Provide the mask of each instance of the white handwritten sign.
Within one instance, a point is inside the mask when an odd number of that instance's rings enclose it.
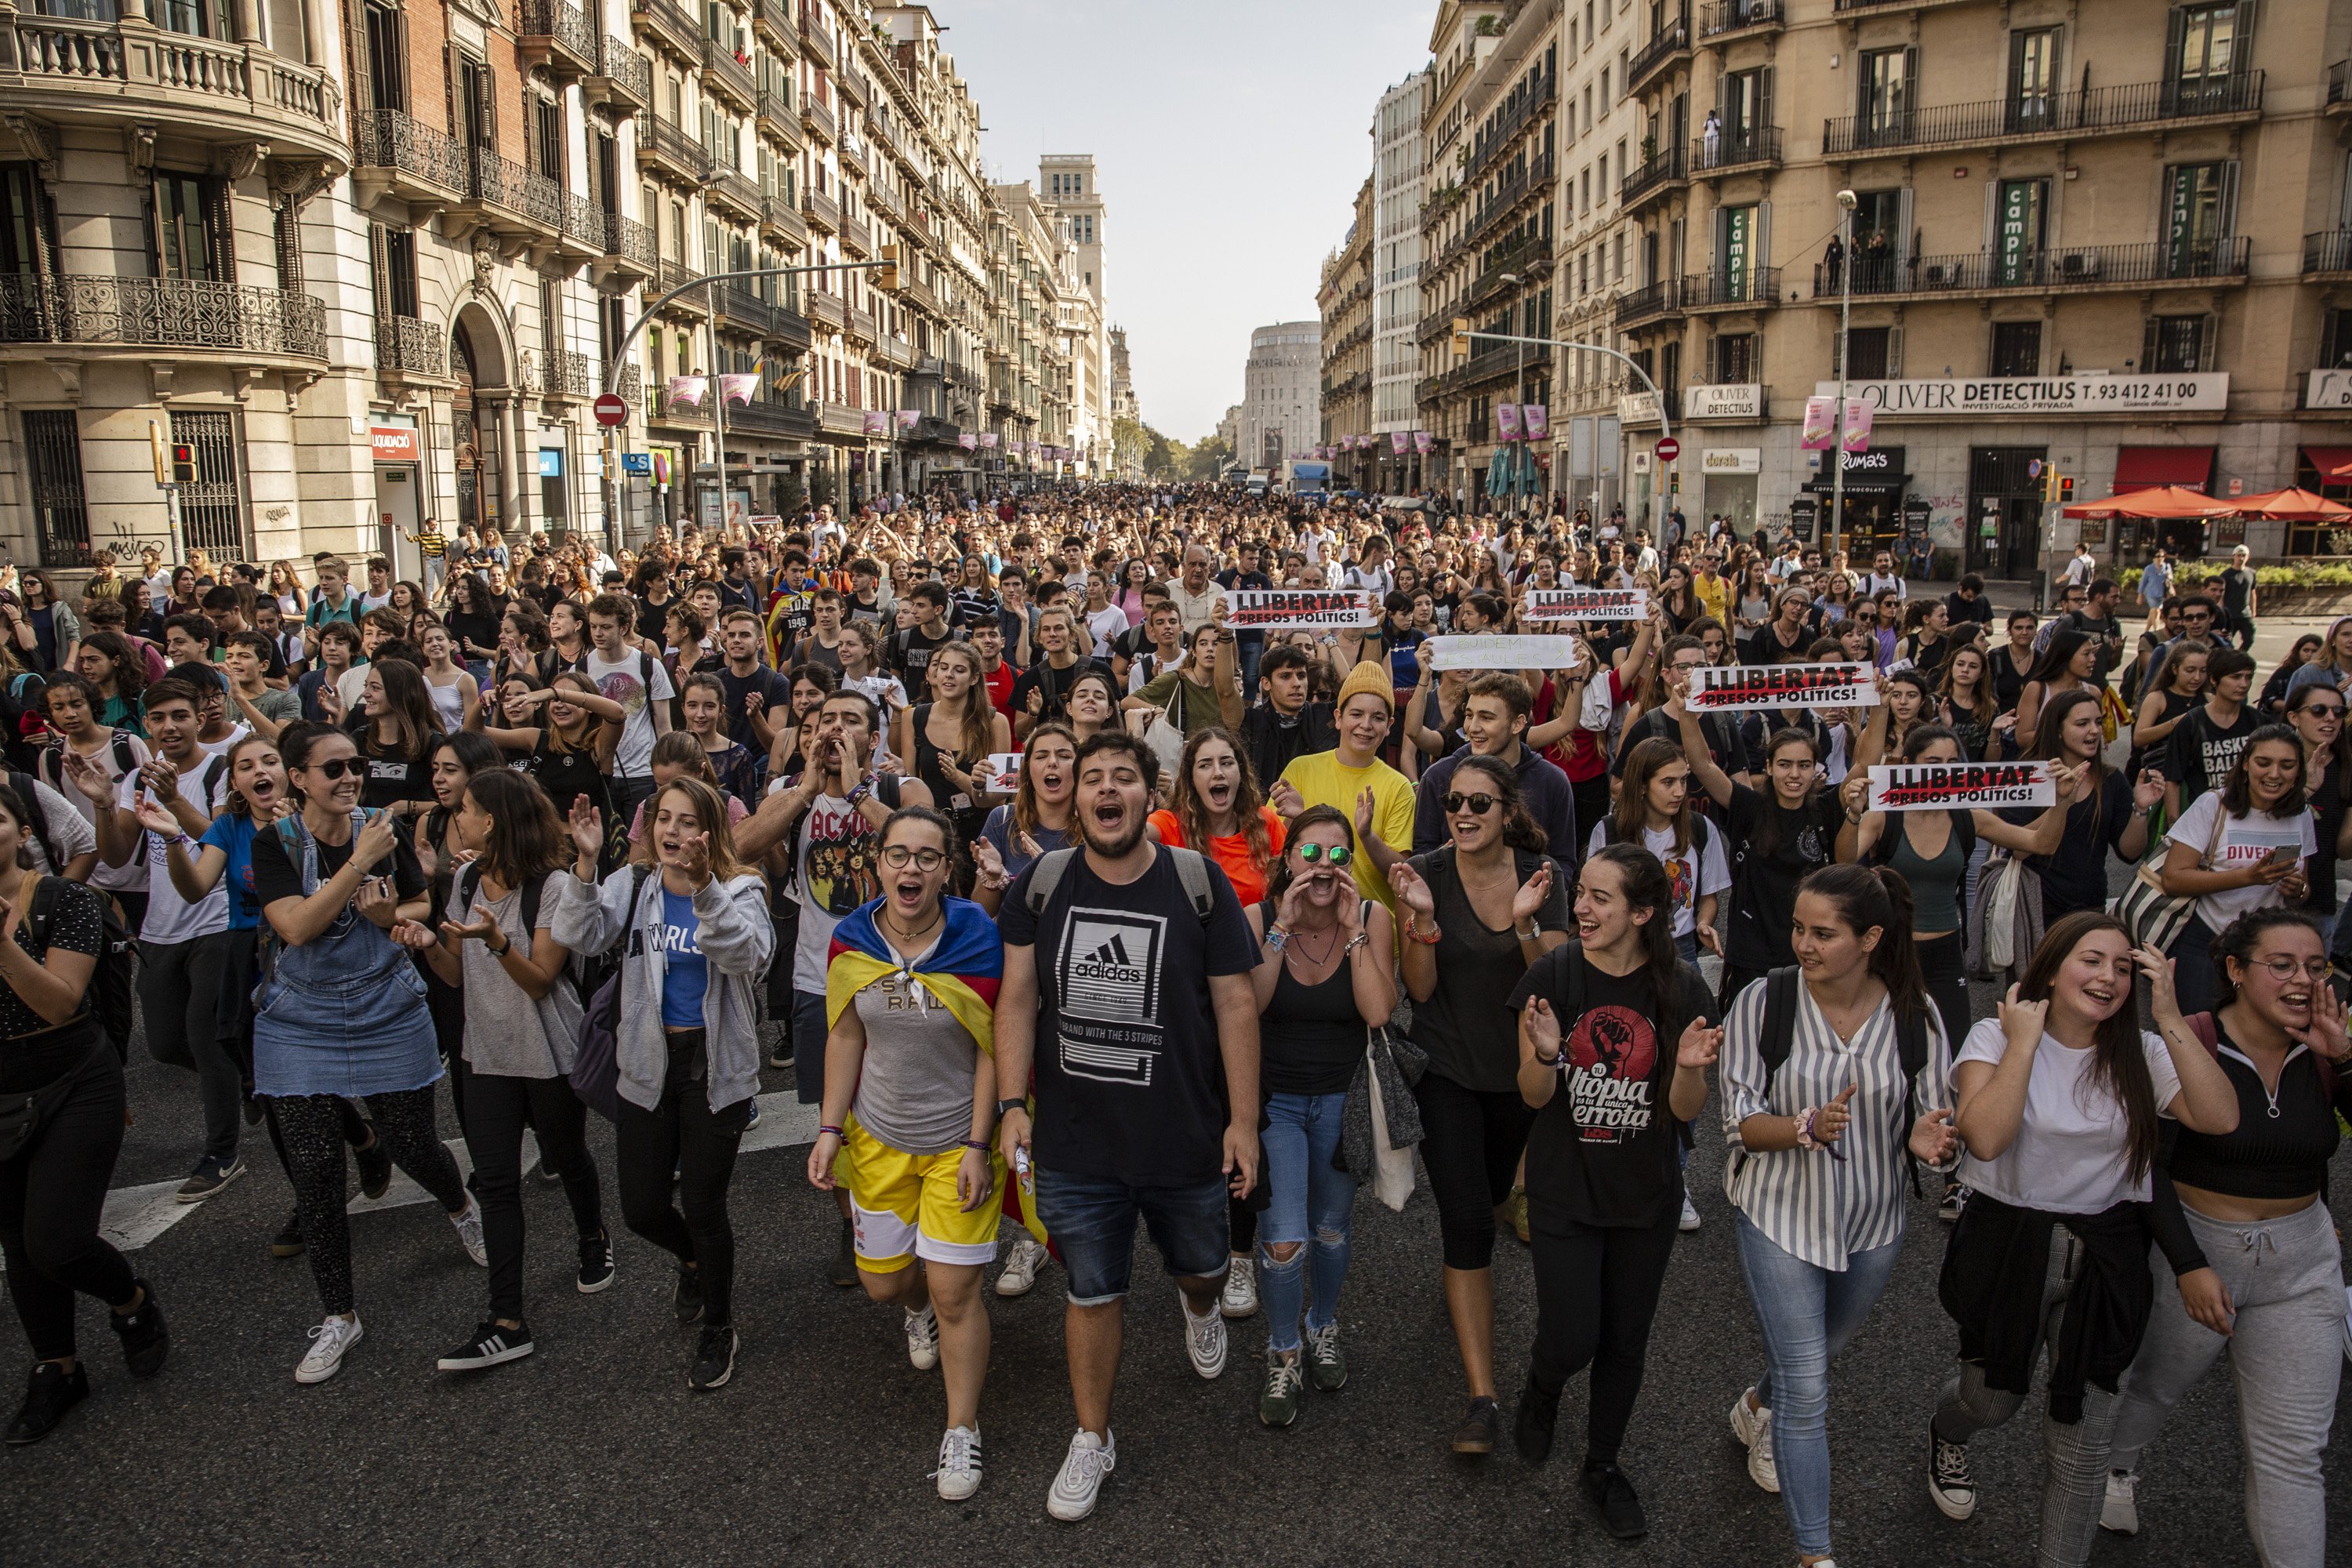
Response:
[[[1433,638],[1433,668],[1438,671],[1465,669],[1557,669],[1570,668],[1579,660],[1578,639],[1566,636],[1454,635]]]

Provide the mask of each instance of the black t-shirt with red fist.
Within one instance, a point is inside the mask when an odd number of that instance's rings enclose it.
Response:
[[[1541,995],[1559,1018],[1562,1037],[1561,1082],[1531,1129],[1526,1152],[1526,1186],[1531,1223],[1640,1228],[1662,1223],[1670,1211],[1678,1211],[1684,1194],[1675,1126],[1668,1098],[1681,1032],[1694,1017],[1715,1023],[1718,1009],[1694,966],[1678,961],[1673,986],[1676,1000],[1661,1026],[1650,974],[1642,968],[1621,979],[1585,961],[1574,942],[1538,959],[1512,994],[1508,1005],[1517,1012]],[[1571,965],[1582,968],[1582,1012],[1571,1016],[1569,994]]]

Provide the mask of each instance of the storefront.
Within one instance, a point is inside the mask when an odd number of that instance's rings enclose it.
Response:
[[[429,506],[424,495],[422,437],[413,416],[388,414],[387,423],[372,425],[370,433],[374,468],[374,489],[377,526],[376,551],[394,563],[395,578],[422,581],[422,557],[414,538]]]
[[[1698,468],[1705,484],[1701,503],[1705,518],[1725,517],[1737,535],[1744,539],[1755,531],[1762,450],[1760,447],[1709,447],[1699,455]]]
[[[1843,519],[1837,518],[1833,506],[1835,477],[1827,467],[1826,455],[1822,468],[1801,489],[1818,503],[1822,533],[1825,539],[1843,535],[1849,559],[1860,568],[1877,549],[1899,550],[1902,531],[1902,505],[1910,479],[1906,465],[1906,448],[1900,447],[1875,447],[1864,451],[1838,453],[1843,468]]]
[[[2098,554],[2126,567],[2144,564],[2159,546],[2176,560],[2205,555],[2217,542],[2233,544],[2242,538],[2242,522],[2238,523],[2235,538],[2218,542],[2208,521],[2196,519],[2116,519],[2110,522],[2084,521],[2082,539]],[[2119,447],[2112,489],[2116,494],[2169,485],[2210,495],[2215,448],[2210,446],[2126,446]]]
[[[1969,491],[1966,515],[1969,520],[1967,563],[1969,570],[2014,581],[2031,578],[2036,574],[2044,527],[2041,468],[2047,457],[2047,447],[1971,447],[1969,457]]]

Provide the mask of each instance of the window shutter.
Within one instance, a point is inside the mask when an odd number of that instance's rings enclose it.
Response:
[[[2233,159],[2222,163],[2218,220],[2219,236],[2226,241],[2235,236],[2236,205],[2239,187],[2240,162]]]
[[[206,247],[215,281],[234,286],[238,281],[235,244],[235,224],[231,182],[226,176],[214,176],[203,181]]]
[[[1771,231],[1772,204],[1767,199],[1757,204],[1755,219],[1756,231],[1752,238],[1751,255],[1755,258],[1754,267],[1759,269],[1772,265]]]
[[[1913,44],[1904,49],[1904,94],[1900,124],[1907,132],[1914,122],[1919,102],[1919,81],[1920,58],[1918,47]]]
[[[1889,380],[1901,379],[1903,375],[1903,352],[1904,330],[1899,326],[1887,329],[1886,352],[1886,375]]]
[[[384,225],[372,223],[369,226],[370,282],[374,314],[380,320],[390,315],[387,281],[389,261],[386,252],[387,229]]]
[[[2169,110],[2177,107],[2185,58],[2185,37],[2188,22],[2187,8],[2177,4],[2168,12],[2163,79],[2161,86],[2164,107]]]
[[[1727,250],[1728,210],[1718,205],[1711,213],[1711,233],[1708,268],[1710,273],[1720,275],[1725,268]],[[1722,287],[1724,280],[1718,277],[1717,287]]]
[[[1759,84],[1755,124],[1750,132],[1767,134],[1775,127],[1774,111],[1774,68],[1766,65],[1759,73]]]
[[[2145,322],[2139,371],[2143,374],[2153,372],[2157,364],[2158,339],[2158,324],[2156,318],[2150,317]]]
[[[1706,342],[1705,350],[1704,373],[1706,384],[1714,384],[1717,383],[1717,349],[1719,338],[1711,334]]]
[[[1898,192],[1897,216],[1898,230],[1894,247],[1896,262],[1907,265],[1915,251],[1915,235],[1913,226],[1914,189],[1906,184]]]
[[[2217,314],[2209,313],[2200,320],[2199,350],[2194,369],[2200,373],[2215,369],[2219,362],[2218,351],[2219,318]]]
[[[1832,331],[1832,350],[1831,363],[1831,374],[1833,379],[1842,374],[1842,368],[1845,363],[1845,333],[1842,331]]]

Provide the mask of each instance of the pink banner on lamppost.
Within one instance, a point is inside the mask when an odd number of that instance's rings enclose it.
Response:
[[[1533,442],[1549,438],[1549,417],[1547,405],[1523,405],[1523,423],[1527,437]]]

